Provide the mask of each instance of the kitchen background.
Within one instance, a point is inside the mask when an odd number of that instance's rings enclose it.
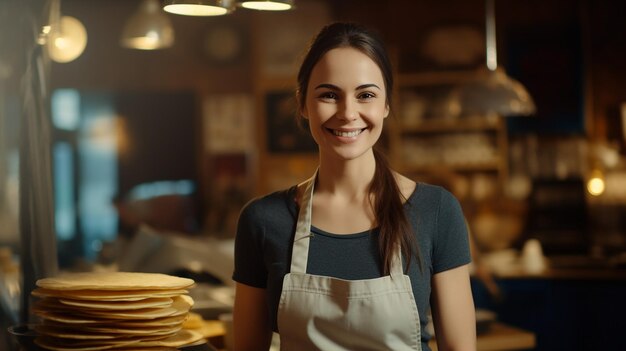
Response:
[[[179,16],[156,10],[169,26],[174,39],[158,50],[136,50],[123,45],[122,39],[142,11],[150,12],[151,1],[3,0],[0,6],[0,262],[4,278],[30,273],[41,276],[59,269],[78,270],[108,267],[119,261],[119,241],[132,241],[139,228],[171,236],[207,240],[218,246],[233,239],[238,211],[250,198],[297,183],[311,174],[316,166],[315,147],[307,133],[294,124],[294,74],[307,41],[324,24],[337,20],[357,21],[377,29],[387,42],[397,71],[393,114],[382,141],[395,168],[416,179],[446,186],[461,200],[474,241],[476,276],[482,276],[484,262],[496,288],[478,278],[474,282],[476,305],[495,311],[500,321],[534,332],[539,350],[618,349],[626,347],[620,337],[626,290],[626,69],[626,4],[619,0],[495,0],[496,37],[499,68],[524,86],[534,101],[536,112],[530,116],[502,116],[496,110],[453,104],[449,97],[474,81],[485,64],[485,0],[412,1],[408,0],[297,0],[295,9],[279,13],[240,9],[221,17]],[[78,57],[62,64],[42,43],[41,27],[60,14],[78,19],[86,32],[86,47]],[[16,322],[20,312],[14,289],[6,281],[2,290],[5,324]],[[523,254],[538,251],[528,240],[537,238],[547,266],[523,260]]]

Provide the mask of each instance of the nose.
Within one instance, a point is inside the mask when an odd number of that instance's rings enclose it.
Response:
[[[355,102],[350,99],[344,99],[340,104],[337,115],[338,118],[348,121],[353,121],[357,119],[358,113],[356,102]]]

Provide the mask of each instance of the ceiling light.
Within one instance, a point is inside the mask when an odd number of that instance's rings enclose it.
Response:
[[[122,46],[135,49],[148,50],[162,49],[172,46],[174,41],[174,32],[172,24],[170,20],[161,10],[160,5],[158,0],[144,0],[136,12],[131,17],[126,24],[122,33],[121,42]]]
[[[264,1],[242,1],[240,5],[241,6],[248,9],[262,10],[271,11],[281,11],[288,10],[293,8],[293,0],[266,0]]]
[[[486,0],[486,68],[479,69],[474,79],[460,85],[452,91],[449,104],[451,109],[455,109],[464,114],[497,114],[502,116],[523,115],[535,114],[536,108],[532,98],[524,86],[518,81],[507,75],[505,71],[497,66],[497,51],[496,46],[494,4],[493,0]]]
[[[452,97],[456,110],[465,115],[488,115],[495,114],[503,116],[528,115],[534,114],[536,109],[533,101],[529,93],[521,83],[507,75],[505,71],[501,68],[497,68],[492,71],[484,68],[480,68],[472,79],[453,90]]]
[[[594,168],[591,172],[589,177],[587,181],[587,190],[590,195],[595,196],[599,196],[603,194],[606,188],[604,173],[598,168]]]
[[[235,10],[234,0],[166,0],[163,9],[167,12],[180,15],[195,16],[218,16],[227,14]]]
[[[86,47],[87,39],[87,33],[82,23],[76,18],[68,16],[62,16],[50,29],[48,39],[46,40],[48,52],[52,60],[61,63],[66,63],[72,61],[81,55]]]

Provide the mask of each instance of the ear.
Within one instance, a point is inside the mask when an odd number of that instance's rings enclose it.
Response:
[[[385,106],[385,111],[383,117],[386,118],[387,118],[390,112],[390,107],[387,103]]]

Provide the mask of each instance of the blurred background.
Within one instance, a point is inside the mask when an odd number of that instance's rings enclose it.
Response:
[[[28,319],[26,292],[36,279],[63,270],[140,270],[184,274],[210,285],[231,285],[232,245],[239,210],[250,198],[299,183],[316,169],[316,144],[295,124],[294,77],[307,42],[322,26],[336,20],[360,22],[377,30],[386,41],[396,71],[392,114],[381,141],[395,169],[414,179],[444,186],[460,199],[473,240],[473,286],[476,305],[504,325],[520,329],[531,341],[516,348],[544,350],[616,350],[626,348],[620,334],[626,309],[626,151],[626,4],[620,0],[359,0],[298,0],[288,11],[235,10],[220,16],[186,16],[163,11],[164,2],[153,0],[1,0],[0,5],[0,267],[4,327]],[[218,307],[228,309],[228,300]]]

